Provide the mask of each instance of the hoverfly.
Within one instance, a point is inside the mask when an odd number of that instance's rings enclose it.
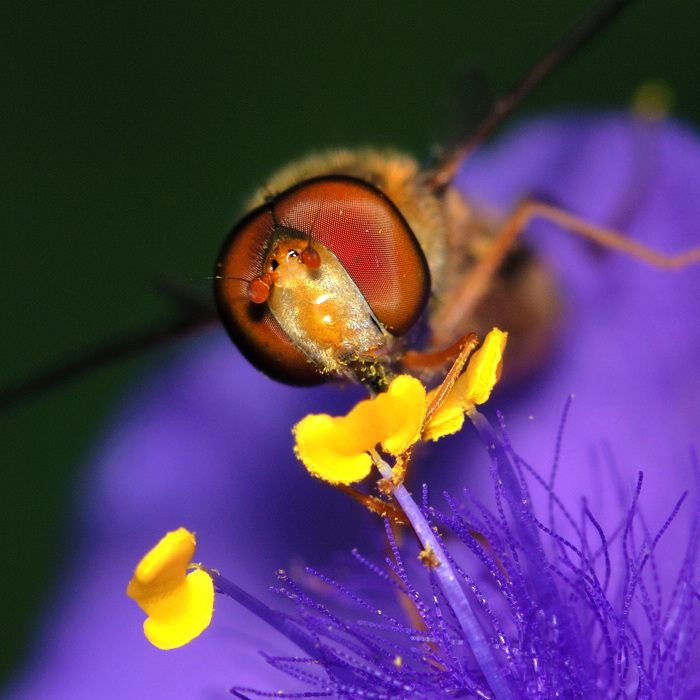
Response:
[[[352,34],[365,36],[367,5],[358,5],[357,14],[345,18],[342,35],[323,37],[320,46],[326,52],[335,51],[336,66],[340,66],[351,54],[362,53],[361,66],[342,75],[347,82],[334,83],[322,82],[333,78],[332,73],[307,73],[313,68],[310,61],[292,81],[299,94],[289,93],[279,78],[271,80],[271,74],[279,70],[283,75],[293,63],[290,52],[302,44],[311,45],[319,41],[317,33],[301,34],[287,30],[287,10],[277,7],[275,17],[230,17],[223,27],[240,27],[241,36],[223,32],[214,39],[202,40],[201,51],[208,65],[242,64],[241,74],[227,77],[215,85],[211,95],[206,90],[206,84],[201,84],[209,74],[200,66],[200,73],[190,74],[186,85],[178,78],[178,72],[200,49],[183,52],[182,64],[178,63],[175,70],[158,72],[158,60],[180,53],[185,37],[191,37],[199,26],[191,17],[183,18],[181,27],[169,35],[169,44],[162,47],[163,54],[145,52],[153,37],[144,35],[134,41],[143,54],[133,54],[116,30],[107,36],[118,48],[114,51],[120,60],[112,64],[109,51],[101,43],[99,31],[91,37],[89,31],[70,31],[61,37],[66,46],[75,44],[76,49],[67,59],[77,65],[84,62],[87,67],[78,81],[73,74],[63,78],[60,67],[54,72],[47,70],[56,59],[55,46],[49,41],[39,42],[32,52],[23,42],[17,54],[23,60],[28,54],[37,61],[38,74],[48,76],[46,90],[50,92],[49,108],[42,111],[43,119],[37,119],[46,132],[46,138],[37,147],[38,151],[49,152],[56,137],[63,141],[59,157],[69,164],[67,168],[57,168],[53,177],[35,197],[42,201],[49,197],[56,197],[54,205],[59,214],[69,207],[76,219],[65,217],[59,230],[81,230],[89,232],[82,245],[96,245],[89,251],[94,260],[81,262],[78,270],[72,267],[70,273],[56,263],[60,250],[54,253],[50,246],[58,246],[55,233],[48,237],[49,247],[33,250],[28,257],[38,261],[39,272],[30,266],[24,267],[19,279],[14,279],[5,297],[16,299],[19,288],[42,289],[32,301],[23,301],[23,309],[42,306],[47,297],[62,295],[79,305],[78,296],[86,301],[81,313],[65,331],[67,336],[48,343],[43,326],[51,322],[51,314],[47,314],[39,327],[34,326],[33,336],[25,335],[29,342],[12,342],[12,354],[16,354],[18,348],[33,348],[36,344],[55,345],[50,354],[45,350],[45,361],[69,351],[76,337],[82,337],[85,316],[103,317],[95,333],[103,337],[109,335],[108,325],[123,318],[128,318],[121,328],[130,328],[144,301],[142,295],[128,297],[126,301],[105,301],[104,291],[95,291],[98,286],[117,280],[120,291],[132,287],[134,279],[145,277],[155,269],[173,270],[173,274],[186,277],[209,274],[211,253],[220,243],[221,233],[230,222],[232,205],[229,193],[250,188],[250,184],[263,180],[281,160],[292,157],[300,150],[324,143],[373,140],[405,146],[409,150],[417,150],[428,141],[422,130],[432,119],[431,111],[423,108],[426,102],[425,90],[430,88],[431,81],[464,62],[466,56],[488,56],[490,44],[493,55],[507,55],[512,62],[506,70],[511,79],[522,71],[523,64],[538,57],[542,47],[547,45],[571,19],[569,7],[561,8],[559,3],[553,3],[540,15],[548,15],[548,25],[539,17],[533,22],[531,7],[514,8],[508,3],[508,19],[499,11],[485,23],[467,14],[479,10],[461,2],[452,7],[442,7],[439,17],[425,18],[423,7],[414,15],[412,29],[400,33],[390,27],[394,24],[391,12],[410,13],[403,5],[386,10],[385,22],[390,26],[388,39],[383,26],[367,49],[358,51],[357,40],[347,40]],[[183,93],[192,104],[203,98],[192,113],[207,113],[207,119],[198,127],[203,131],[216,126],[218,138],[224,141],[207,141],[206,155],[193,155],[187,162],[187,168],[211,172],[218,185],[210,181],[203,184],[193,178],[188,181],[189,187],[200,186],[199,196],[203,196],[207,190],[216,189],[204,208],[210,209],[209,215],[191,214],[193,203],[189,200],[174,201],[168,185],[163,186],[163,171],[176,172],[183,166],[174,154],[200,149],[189,142],[192,127],[178,112],[184,104],[176,100],[174,110],[169,101],[172,94]],[[73,462],[67,453],[76,451],[64,442],[57,457],[55,444],[48,445],[35,460],[41,468],[34,468],[26,463],[26,441],[20,441],[13,454],[8,454],[11,470],[24,475],[15,493],[16,512],[26,510],[22,496],[25,490],[45,489],[50,495],[44,504],[36,506],[36,510],[42,510],[58,499],[47,485],[46,464],[55,469],[56,462]],[[627,89],[618,84],[607,92],[605,99],[609,100],[611,95],[621,95],[625,99],[635,84],[649,76],[642,59],[653,50],[661,51],[666,39],[666,52],[670,55],[678,49],[679,41],[668,38],[674,34],[655,29],[653,43],[633,37],[638,53],[634,59],[627,54],[626,61],[639,66],[640,74],[631,78]],[[102,259],[96,241],[101,241],[107,228],[115,241],[123,233],[138,229],[140,238],[151,237],[151,242],[128,239],[120,240],[117,245],[132,248],[128,256],[130,268],[117,268],[110,265],[109,253]],[[261,93],[274,98],[264,102],[266,111],[272,113],[276,106],[293,125],[291,129],[274,129],[274,122],[267,122],[250,137],[242,124],[254,124],[262,116],[255,108],[255,98]],[[109,93],[93,115],[90,111],[92,100],[77,103],[80,107],[62,112],[57,125],[52,118],[62,87],[68,91],[67,100],[75,99],[82,93]],[[123,184],[133,176],[122,163],[121,170],[113,166],[93,171],[98,161],[120,160],[122,140],[130,151],[125,160],[139,162],[139,169],[148,174],[138,185]],[[111,113],[110,108],[118,113],[119,119],[107,123],[111,130],[122,135],[104,151],[100,151],[99,140],[102,127],[90,132],[90,127]],[[154,100],[154,88],[166,78],[172,80],[172,88],[149,116],[154,120],[145,127],[138,116],[148,110],[149,100]],[[302,105],[307,114],[317,109],[312,97],[332,106],[318,122],[295,118],[295,112],[288,112],[292,104]],[[170,263],[170,230],[184,231],[187,235],[187,241],[179,244],[188,263]],[[367,79],[366,72],[386,72],[391,79],[382,78],[376,91],[358,101],[358,91]],[[244,34],[256,25],[260,28],[253,41],[259,47],[252,57],[241,58],[239,44]],[[158,196],[162,198],[161,211],[170,210],[160,223],[137,218],[152,209],[152,200]],[[74,421],[72,409],[61,423],[60,417],[46,429],[56,431],[48,441],[66,439],[61,435]],[[147,202],[132,219],[128,219],[115,202],[128,199]],[[367,107],[367,103],[376,102],[379,96],[392,90],[397,90],[397,96],[381,114]],[[32,180],[34,169],[41,169],[44,161],[32,150],[28,166],[19,172]],[[152,152],[154,161],[138,160],[139,151],[152,141],[158,141],[158,147]],[[289,139],[291,133],[303,131],[307,128],[314,132],[302,141],[280,143],[279,138]],[[357,102],[353,117],[339,124],[331,123],[333,115],[342,117],[352,102]],[[432,55],[436,56],[439,64],[425,65],[420,89],[416,68]],[[404,122],[418,124],[410,135],[396,135],[397,124]],[[35,415],[28,420],[27,434],[36,440],[37,422],[46,418]],[[123,67],[130,60],[134,63],[133,72],[124,82],[114,79],[115,72],[121,76]],[[614,82],[618,80],[613,69],[602,69],[594,75],[597,83],[607,77]],[[62,188],[65,172],[81,173],[73,187]],[[560,86],[569,90],[567,102],[578,98],[578,81],[572,78],[569,82],[576,87]],[[132,31],[148,26],[140,12],[132,21]],[[88,88],[79,82],[97,70],[98,76]],[[247,115],[241,122],[229,123],[228,112]],[[17,365],[7,365],[6,370],[12,379],[22,371]],[[30,83],[30,93],[41,96],[42,82]],[[51,223],[50,211],[36,227],[50,229]],[[683,25],[692,26],[685,9],[677,14]],[[150,250],[152,257],[150,262],[142,262],[141,246]],[[70,157],[80,143],[86,143],[88,147],[76,158]],[[466,45],[472,34],[479,35],[480,47]],[[92,27],[93,17],[79,17],[93,32],[100,26]],[[163,124],[168,137],[159,142],[158,124]],[[193,253],[193,242],[201,236],[209,236],[209,241],[197,243],[197,250]],[[397,60],[387,54],[407,51],[408,57]],[[231,168],[245,172],[238,181],[230,175]],[[43,14],[41,19],[31,20],[32,26],[50,23]],[[324,19],[338,22],[335,7]],[[7,438],[13,437],[18,424],[10,423]],[[46,26],[46,36],[55,37],[58,29]],[[84,424],[75,443],[82,444],[86,430]],[[243,75],[256,65],[261,66],[253,77]],[[221,114],[217,113],[221,99],[229,99]],[[68,398],[64,394],[53,409],[57,411]],[[320,60],[322,56],[317,44],[312,61]],[[100,197],[112,200],[111,206],[95,202]],[[100,300],[94,307],[90,307],[92,291]],[[151,301],[150,319],[160,312]],[[206,53],[213,40],[219,52]],[[12,326],[24,326],[24,318],[17,318]],[[243,89],[244,78],[253,81],[254,85]],[[434,86],[434,101],[444,86]],[[64,308],[52,315],[64,317],[68,309]],[[404,102],[408,95],[414,95],[409,108]],[[267,150],[261,156],[258,151],[261,142]],[[87,47],[89,61],[79,51]],[[370,113],[373,124],[362,122]],[[325,122],[329,123],[327,132],[320,134]],[[522,27],[527,23],[531,31],[523,32]],[[256,152],[249,148],[250,142],[255,142]],[[48,264],[41,261],[42,255],[49,257]],[[500,44],[494,44],[494,36],[500,37]],[[649,24],[661,22],[655,16]],[[281,43],[287,33],[290,37],[286,43]],[[486,58],[486,65],[491,67],[492,59]],[[91,57],[89,51],[96,51],[97,57]],[[24,558],[25,552],[20,552],[17,559]],[[38,483],[26,482],[41,477]],[[20,34],[17,39],[24,42],[25,37]],[[198,255],[196,262],[192,261],[192,255]],[[175,121],[171,131],[166,128]],[[669,13],[668,8],[663,8],[663,14]],[[616,49],[608,45],[608,50],[612,52]],[[113,309],[109,315],[104,309]],[[53,326],[51,336],[58,328]],[[207,33],[213,28],[207,25]],[[619,24],[624,27],[624,19]]]

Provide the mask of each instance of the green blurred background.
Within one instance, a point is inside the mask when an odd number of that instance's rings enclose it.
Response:
[[[88,346],[159,320],[168,309],[150,285],[158,274],[195,284],[211,273],[214,256],[244,197],[278,166],[316,147],[373,143],[400,146],[422,156],[427,152],[450,79],[461,66],[482,65],[498,93],[509,86],[591,2],[554,0],[466,2],[435,3],[317,2],[7,3],[0,4],[0,211],[3,247],[0,304],[2,327],[0,385],[31,374]],[[84,455],[114,401],[143,363],[131,361],[71,384],[0,416],[2,570],[0,680],[22,660],[50,592],[72,552],[67,536],[74,487]],[[518,114],[576,106],[625,106],[638,84],[660,78],[676,92],[676,115],[700,124],[700,70],[697,57],[700,4],[692,0],[639,3],[532,98]]]

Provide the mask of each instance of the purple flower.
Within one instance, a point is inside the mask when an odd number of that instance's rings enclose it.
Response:
[[[290,427],[308,412],[344,412],[360,394],[331,388],[303,390],[276,385],[248,367],[221,333],[195,346],[145,382],[126,404],[95,451],[92,470],[80,504],[82,523],[73,569],[26,670],[9,698],[143,697],[222,697],[230,686],[293,690],[302,686],[273,671],[258,651],[285,657],[300,655],[299,649],[241,608],[219,601],[212,626],[201,638],[181,649],[165,653],[151,648],[140,631],[142,614],[123,593],[136,562],[168,530],[184,526],[198,533],[198,558],[271,605],[280,603],[265,592],[275,568],[294,570],[307,563],[327,571],[333,559],[355,548],[380,562],[382,541],[376,521],[341,494],[309,478],[293,456]],[[651,603],[636,605],[634,627],[649,636],[637,649],[657,638],[642,623],[657,610],[666,610],[686,557],[699,495],[691,453],[700,433],[700,274],[697,267],[668,273],[620,255],[592,250],[590,245],[539,223],[528,237],[559,275],[567,304],[565,326],[550,363],[524,386],[495,394],[489,405],[502,411],[515,452],[545,478],[574,522],[568,522],[546,489],[531,490],[533,510],[540,522],[580,549],[581,499],[586,496],[588,545],[601,544],[600,531],[635,550],[664,526],[684,490],[691,494],[653,550],[658,584],[644,590]],[[597,223],[623,228],[635,239],[671,253],[700,244],[700,140],[688,130],[673,123],[654,129],[623,116],[593,117],[576,115],[533,121],[503,138],[497,145],[470,158],[458,181],[477,200],[506,208],[526,193],[541,196]],[[489,461],[473,431],[424,449],[424,468],[419,477],[429,482],[432,506],[444,485],[459,501],[465,485],[472,494],[464,503],[473,518],[487,518],[477,503],[493,500]],[[611,555],[609,595],[617,600],[640,565]],[[589,599],[588,612],[604,600],[576,585],[587,573],[588,552],[569,569],[571,581],[556,584]],[[563,571],[576,554],[538,528],[550,556],[558,550]],[[429,516],[459,533],[463,510]],[[575,394],[559,450],[556,437],[568,395]],[[523,566],[522,587],[536,582],[532,571]],[[504,553],[523,533],[501,537]],[[635,536],[625,534],[634,502]],[[634,501],[639,471],[645,472],[640,499]],[[700,653],[695,646],[687,668],[700,665]],[[495,541],[500,524],[485,523]]]
[[[306,571],[329,586],[334,608],[355,607],[341,615],[312,598],[282,571],[283,587],[276,590],[295,605],[295,615],[270,609],[213,571],[215,588],[243,605],[306,652],[294,657],[267,657],[270,664],[312,689],[303,697],[383,698],[494,697],[504,700],[527,698],[695,697],[700,679],[693,650],[700,633],[698,617],[697,518],[671,594],[665,601],[658,587],[658,567],[669,562],[656,554],[659,543],[682,507],[683,497],[658,533],[650,535],[639,512],[639,488],[610,540],[585,505],[578,524],[555,498],[559,517],[568,520],[577,537],[573,543],[559,535],[552,516],[549,528],[536,518],[531,508],[528,467],[506,451],[485,417],[472,411],[472,420],[491,455],[497,507],[488,509],[465,490],[466,504],[446,496],[451,512],[445,513],[428,506],[425,486],[422,512],[401,484],[393,492],[424,548],[420,555],[412,540],[400,546],[388,521],[385,526],[392,555],[381,568],[356,555],[374,577],[378,588],[361,598],[342,585],[307,567]],[[237,696],[300,697],[239,687],[231,690]],[[617,581],[612,576],[614,549],[621,550]],[[390,465],[380,465],[381,474],[391,476]],[[418,560],[432,562],[422,572]]]

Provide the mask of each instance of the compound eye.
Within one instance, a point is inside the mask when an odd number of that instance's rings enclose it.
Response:
[[[430,277],[425,257],[410,227],[393,203],[378,189],[362,180],[330,176],[306,181],[287,191],[273,202],[274,216],[281,226],[305,233],[322,244],[336,256],[362,293],[380,322],[394,335],[403,335],[414,326],[426,306],[430,289]]]
[[[303,250],[299,250],[299,262],[318,275],[324,275],[324,266],[314,244],[318,242],[337,258],[382,326],[392,336],[402,336],[415,325],[426,306],[430,290],[430,277],[425,257],[410,227],[393,203],[377,188],[359,179],[341,176],[327,176],[307,180],[287,190],[250,213],[234,227],[224,244],[217,262],[215,289],[216,301],[225,327],[240,350],[256,367],[277,380],[292,384],[315,384],[329,378],[327,367],[319,367],[287,335],[270,310],[262,287],[255,280],[271,281],[269,271],[263,269],[271,250],[283,240],[309,241]],[[352,344],[350,336],[337,341]],[[270,286],[270,296],[275,292],[274,279]]]
[[[215,279],[215,299],[222,322],[232,340],[246,358],[258,369],[272,378],[288,384],[307,385],[322,383],[326,379],[301,351],[292,342],[279,325],[269,308],[267,300],[274,285],[269,274],[265,275],[263,264],[268,250],[278,228],[274,220],[270,207],[266,204],[245,216],[231,231],[223,246],[216,264]]]

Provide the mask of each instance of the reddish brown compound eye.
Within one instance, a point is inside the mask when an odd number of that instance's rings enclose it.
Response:
[[[308,385],[322,382],[337,373],[335,359],[351,349],[359,358],[391,350],[391,340],[408,332],[415,325],[426,306],[430,290],[430,277],[426,259],[412,231],[394,204],[378,189],[362,180],[344,176],[326,176],[303,181],[273,198],[244,217],[231,231],[221,250],[216,266],[215,297],[222,320],[233,341],[252,364],[273,378],[289,384]],[[363,323],[369,327],[370,339],[361,340]]]

